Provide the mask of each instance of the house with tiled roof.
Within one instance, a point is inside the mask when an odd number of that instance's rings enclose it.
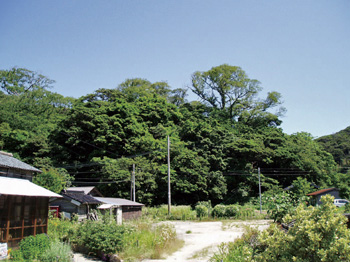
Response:
[[[15,158],[12,154],[0,151],[0,244],[10,247],[16,247],[21,240],[26,237],[32,235],[47,233],[49,198],[60,198],[61,196],[31,182],[34,174],[42,171]]]

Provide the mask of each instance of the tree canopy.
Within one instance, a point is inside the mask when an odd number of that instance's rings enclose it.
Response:
[[[35,179],[40,184],[58,191],[74,178],[74,185],[96,185],[105,196],[129,198],[130,194],[130,181],[132,166],[136,165],[136,200],[149,205],[157,205],[167,202],[167,135],[171,140],[171,174],[172,200],[174,204],[194,204],[198,201],[210,200],[214,203],[232,203],[249,201],[258,195],[257,168],[262,169],[263,190],[291,185],[298,175],[321,186],[338,186],[344,194],[349,194],[349,185],[343,182],[332,156],[328,153],[307,133],[285,134],[279,126],[282,109],[281,94],[271,91],[264,100],[259,97],[262,90],[259,81],[249,78],[239,66],[220,65],[205,72],[195,72],[192,77],[192,90],[202,101],[186,102],[186,89],[173,89],[165,82],[151,82],[142,78],[127,79],[115,88],[101,89],[76,99],[62,96],[49,90],[55,82],[28,69],[16,68],[0,71],[1,80],[0,105],[0,149],[12,152],[18,157],[46,171]],[[52,186],[49,181],[56,181]]]

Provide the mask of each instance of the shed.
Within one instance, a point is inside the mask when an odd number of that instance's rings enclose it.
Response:
[[[312,205],[318,205],[322,204],[321,199],[322,196],[328,194],[334,196],[335,199],[339,198],[339,189],[338,189],[334,187],[333,188],[329,188],[320,190],[307,194],[307,196],[311,196],[312,197],[311,202]]]
[[[86,218],[91,209],[96,209],[99,204],[103,203],[90,195],[85,194],[83,191],[71,191],[67,190],[62,192],[63,199],[56,199],[50,203],[50,206],[59,206],[59,212],[64,212],[70,218],[72,214],[77,214],[80,220]]]
[[[145,205],[140,203],[120,198],[99,197],[94,197],[98,200],[105,204],[109,204],[114,206],[115,207],[121,207],[122,213],[122,220],[126,220],[135,219],[141,217],[142,213],[142,207]],[[117,216],[116,212],[113,214]],[[117,210],[117,208],[115,212],[119,211]]]

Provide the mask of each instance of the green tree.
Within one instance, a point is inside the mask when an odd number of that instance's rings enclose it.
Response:
[[[196,71],[192,76],[192,85],[191,90],[203,100],[206,103],[211,106],[219,109],[230,119],[234,121],[242,121],[246,123],[252,123],[256,124],[264,119],[269,121],[267,124],[280,124],[277,115],[285,110],[282,108],[275,114],[269,113],[268,110],[281,104],[281,95],[276,92],[270,92],[264,100],[258,99],[257,96],[262,89],[260,85],[260,82],[254,79],[250,79],[240,67],[224,64],[219,66],[211,68],[209,71],[203,72]]]
[[[0,146],[8,151],[16,153],[24,160],[33,163],[39,158],[47,156],[50,150],[49,145],[48,136],[55,128],[58,122],[66,116],[73,102],[73,98],[68,98],[48,90],[51,88],[54,81],[42,75],[24,68],[13,68],[9,70],[0,70],[0,122],[1,128],[5,131],[1,134],[0,141]]]
[[[44,169],[43,168],[42,173],[37,174],[33,179],[34,183],[50,190],[56,193],[59,193],[64,189],[70,186],[73,179],[68,173],[65,169],[59,168],[50,168],[48,169]]]

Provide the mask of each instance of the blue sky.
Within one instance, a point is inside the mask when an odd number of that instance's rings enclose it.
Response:
[[[350,88],[348,80],[350,73],[350,0],[295,0],[291,1],[257,0],[214,1],[198,0],[129,0],[62,0],[58,1],[36,0],[0,0],[0,69],[9,69],[14,66],[27,68],[41,73],[56,81],[53,91],[68,96],[79,97],[93,92],[99,88],[114,88],[127,78],[140,77],[153,81],[167,81],[172,88],[182,88],[190,85],[191,74],[196,71],[206,71],[211,68],[225,63],[242,67],[250,78],[259,80],[265,92],[276,91],[281,93],[287,110],[282,126],[285,133],[308,132],[317,137],[339,131],[350,125],[348,114],[350,110]],[[198,99],[193,95],[189,95],[188,100]]]

